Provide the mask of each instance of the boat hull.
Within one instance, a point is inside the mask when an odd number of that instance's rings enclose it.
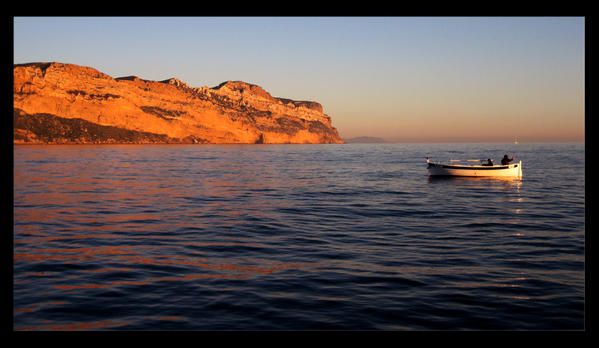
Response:
[[[506,165],[482,166],[447,165],[435,163],[428,163],[427,168],[430,176],[455,176],[478,177],[511,177],[522,178],[522,163],[521,161],[517,163]]]

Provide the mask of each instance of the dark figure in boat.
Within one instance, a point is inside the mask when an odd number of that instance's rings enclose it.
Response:
[[[512,160],[513,162],[513,158],[509,159],[507,154],[502,158],[501,163],[503,165],[508,165]]]
[[[493,161],[489,158],[487,161],[488,162],[482,165],[484,166],[492,166],[494,165]]]

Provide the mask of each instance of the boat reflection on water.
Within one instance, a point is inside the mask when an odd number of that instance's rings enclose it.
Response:
[[[437,182],[444,182],[448,181],[463,182],[474,182],[485,183],[500,182],[512,184],[519,187],[521,186],[523,179],[520,177],[493,177],[489,176],[487,177],[480,177],[458,176],[428,176],[428,180],[432,183]]]
[[[428,182],[431,184],[452,184],[444,187],[449,189],[454,188],[465,188],[479,190],[483,190],[486,192],[507,192],[519,194],[523,184],[522,178],[516,177],[477,177],[455,176],[428,176]]]

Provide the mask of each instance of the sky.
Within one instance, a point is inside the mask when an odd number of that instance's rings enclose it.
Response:
[[[514,142],[584,142],[585,112],[584,17],[141,17],[14,17],[14,63],[53,61],[93,67],[113,77],[133,75],[153,81],[176,77],[195,87],[217,85],[226,80],[240,80],[259,85],[276,97],[320,102],[342,137],[373,136],[396,142]]]

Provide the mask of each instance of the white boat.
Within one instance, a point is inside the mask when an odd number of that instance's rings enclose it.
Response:
[[[454,164],[434,163],[427,157],[427,168],[430,176],[456,176],[479,177],[505,177],[522,178],[522,161],[513,164],[503,165],[486,165],[480,164],[476,165],[464,164]],[[478,162],[482,160],[465,160],[471,162],[475,161]],[[459,160],[450,160],[450,162],[459,162]]]

